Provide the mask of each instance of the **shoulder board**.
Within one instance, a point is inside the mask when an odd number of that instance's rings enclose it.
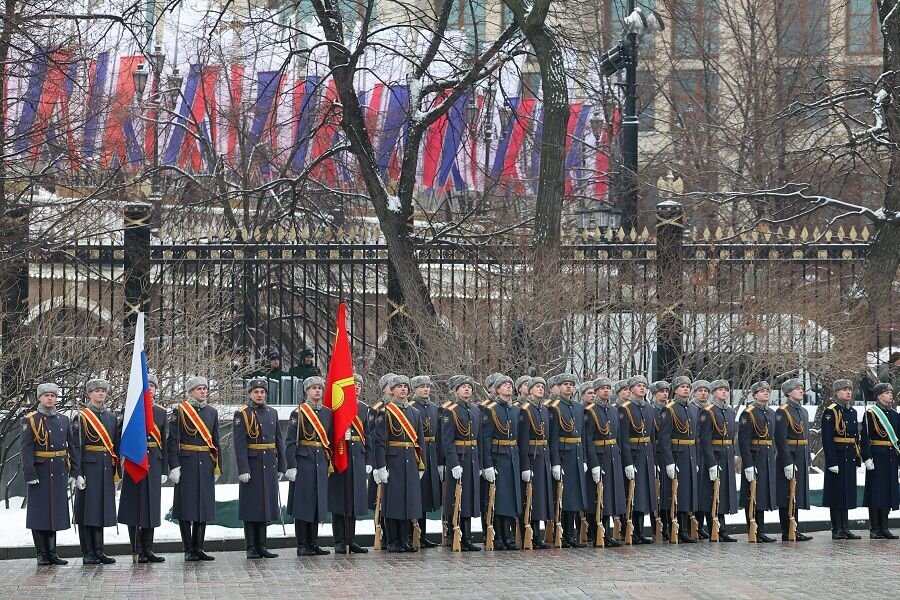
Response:
[[[455,404],[450,400],[448,400],[439,405],[442,407],[440,408],[446,409]]]
[[[754,411],[756,407],[752,404],[748,406],[747,406],[745,410],[745,412],[750,413]]]
[[[25,416],[25,418],[30,418],[34,416],[39,411],[29,411]]]
[[[549,402],[549,406],[555,408],[556,408],[559,406],[560,400],[556,399],[558,400],[553,400]]]
[[[673,400],[666,403],[666,408],[671,408],[674,406],[675,402],[674,400]]]
[[[445,409],[445,410],[452,411],[459,405],[451,402]]]
[[[530,410],[530,402],[524,402],[521,407],[523,411],[529,412]]]
[[[485,404],[485,407],[489,409],[493,409],[497,404],[497,402],[489,402]]]
[[[837,410],[838,408],[837,404],[836,403],[832,403],[825,408],[828,410]]]
[[[383,403],[379,401],[370,407],[368,407],[372,410],[376,410],[376,411],[381,409],[383,405]]]
[[[788,405],[786,402],[779,407],[779,411],[780,410],[787,412],[788,410]]]
[[[715,406],[711,403],[708,403],[703,409],[711,413],[714,407]]]
[[[631,401],[629,400],[621,404],[621,408],[625,408],[631,405]]]
[[[237,409],[238,412],[243,412],[247,410],[248,408],[248,406],[246,404]]]

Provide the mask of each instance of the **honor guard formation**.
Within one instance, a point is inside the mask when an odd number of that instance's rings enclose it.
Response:
[[[797,529],[799,509],[810,509],[810,425],[801,380],[789,379],[780,386],[786,403],[772,408],[768,382],[755,382],[750,389],[752,400],[738,416],[730,404],[730,386],[725,380],[705,381],[681,377],[649,384],[642,375],[619,381],[602,378],[580,384],[573,374],[513,379],[497,372],[485,379],[486,398],[476,401],[474,379],[461,375],[448,378],[449,398],[437,403],[429,376],[408,377],[391,373],[380,378],[381,400],[368,404],[359,399],[358,412],[344,438],[350,467],[338,474],[333,468],[332,411],[323,405],[324,379],[316,374],[303,380],[305,399],[291,414],[285,438],[279,429],[277,409],[267,405],[268,380],[256,377],[247,382],[247,401],[233,416],[234,459],[239,475],[238,517],[244,522],[247,559],[276,558],[267,548],[266,524],[281,521],[280,479],[290,482],[285,507],[293,518],[298,557],[331,554],[319,544],[318,529],[331,512],[335,553],[368,553],[356,540],[356,521],[374,511],[375,549],[408,553],[444,544],[452,551],[480,551],[472,535],[473,519],[480,519],[486,550],[604,547],[659,543],[736,542],[725,527],[725,516],[744,510],[751,544],[776,541],[764,533],[765,513],[778,510],[782,542],[811,540]],[[27,527],[32,530],[39,565],[67,565],[57,554],[55,532],[77,526],[84,564],[115,563],[104,551],[104,528],[121,523],[128,527],[134,563],[164,562],[154,551],[154,530],[161,522],[161,487],[167,480],[174,485],[173,515],[179,522],[185,562],[215,560],[204,549],[206,524],[215,519],[215,486],[222,462],[217,410],[207,402],[208,380],[193,376],[185,381],[186,398],[167,409],[153,404],[153,428],[147,438],[150,474],[135,483],[117,457],[123,420],[106,408],[109,383],[98,378],[86,382],[84,406],[70,418],[56,411],[59,386],[46,382],[37,387],[38,407],[21,420],[21,458],[27,487]],[[858,421],[849,379],[833,382],[835,400],[823,412],[821,431],[825,468],[823,504],[830,508],[833,540],[860,539],[849,529],[848,510],[856,507],[856,467],[865,465],[864,505],[869,509],[870,539],[897,539],[888,528],[888,511],[900,508],[898,469],[900,415],[893,408],[894,389],[885,382],[873,387],[877,400]],[[426,532],[426,514],[440,510],[443,516],[441,534]],[[149,388],[155,398],[159,382],[150,375]],[[121,496],[116,510],[116,485],[121,477]],[[363,379],[355,376],[358,396]]]

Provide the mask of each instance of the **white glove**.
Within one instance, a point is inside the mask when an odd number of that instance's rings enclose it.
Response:
[[[168,480],[168,478],[165,474],[161,475],[161,484],[165,484]]]
[[[376,470],[373,470],[372,475],[373,479],[376,484],[380,484],[382,483],[380,475],[380,471],[378,469],[374,469]]]
[[[351,438],[351,431],[349,427],[348,427],[345,432],[344,440],[348,442]]]
[[[461,479],[463,473],[463,469],[462,466],[457,465],[451,469],[451,474],[454,479],[459,480]]]
[[[553,465],[551,471],[551,473],[554,480],[560,481],[563,473],[560,465]]]
[[[695,473],[699,473],[699,465],[698,465],[696,466],[695,467]]]
[[[874,463],[872,458],[868,458],[864,463],[866,470],[874,470]]]
[[[181,467],[180,466],[170,470],[169,474],[169,478],[172,483],[176,485],[179,484],[181,471]]]
[[[521,472],[521,477],[522,481],[526,483],[530,483],[532,479],[534,473],[530,470],[526,470]]]
[[[418,474],[420,481],[423,477],[425,472],[424,470],[420,470],[419,472],[418,470]]]
[[[748,467],[744,469],[744,475],[748,482],[753,482],[755,479],[755,468],[753,467]]]
[[[601,479],[602,475],[602,467],[598,466],[591,469],[591,473],[594,483],[599,483]]]
[[[365,468],[366,473],[367,475],[372,473],[373,471],[373,466],[369,464],[367,464]]]
[[[379,476],[381,480],[380,483],[385,484],[389,483],[388,482],[389,477],[389,473],[386,467],[383,467],[378,470],[379,472]]]
[[[86,489],[86,481],[84,476],[78,476],[76,480],[76,486],[79,490],[83,490]]]
[[[718,477],[718,472],[719,468],[718,466],[714,466],[709,468],[708,472],[710,481],[715,481]]]
[[[241,475],[240,473],[238,478],[240,483],[247,483],[250,481],[251,477],[250,473],[242,473]]]
[[[783,472],[784,470],[784,475],[786,479],[792,479],[794,475],[794,466],[793,464],[789,464],[784,467]]]
[[[26,481],[27,485],[35,485],[39,483],[39,479],[33,479],[35,480]]]
[[[485,480],[489,483],[494,483],[496,479],[496,468],[490,467],[483,470],[483,476]]]
[[[285,477],[289,482],[293,482],[296,481],[297,473],[297,469],[295,468],[289,468],[285,473]]]
[[[676,473],[676,471],[675,464],[670,464],[665,466],[666,473],[669,479],[675,479]]]
[[[282,481],[284,477],[284,473],[280,472],[277,472],[277,479],[278,481]]]
[[[445,466],[443,465],[439,465],[438,468],[439,477],[440,481],[444,481],[445,471]]]
[[[588,468],[586,463],[582,463],[583,465],[583,472],[587,474]]]
[[[634,480],[635,479],[636,471],[635,467],[633,465],[629,465],[624,468],[626,478],[630,480]]]
[[[840,470],[838,465],[833,466],[827,468],[831,473],[838,474]]]

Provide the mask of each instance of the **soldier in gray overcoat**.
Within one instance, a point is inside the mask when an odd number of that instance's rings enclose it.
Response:
[[[116,561],[104,553],[103,528],[116,525],[115,487],[118,477],[118,449],[120,434],[117,417],[105,407],[109,385],[104,379],[91,379],[84,385],[88,400],[72,423],[73,454],[78,454],[77,465],[73,472],[76,479],[76,488],[74,504],[75,522],[79,526],[79,534],[84,564],[110,564]]]
[[[710,383],[713,394],[705,408],[699,412],[698,437],[699,452],[703,457],[699,478],[710,483],[700,488],[700,510],[706,513],[706,518],[711,528],[713,519],[719,519],[719,542],[732,542],[737,541],[725,531],[725,514],[736,514],[738,509],[735,473],[735,456],[734,441],[736,426],[734,409],[729,405],[730,387],[726,380],[716,380]],[[711,514],[712,506],[714,482],[719,479],[719,494],[716,515]]]
[[[38,565],[67,565],[68,561],[61,559],[56,552],[56,532],[67,529],[71,526],[66,486],[75,484],[71,474],[77,471],[78,456],[71,451],[73,447],[69,418],[57,412],[56,405],[59,394],[58,385],[51,383],[43,383],[37,386],[38,405],[35,411],[28,412],[21,421],[20,444],[20,458],[27,489],[26,527],[32,530]]]
[[[412,522],[422,516],[421,479],[426,469],[425,458],[421,445],[424,435],[421,412],[408,403],[409,379],[402,375],[393,375],[387,385],[392,394],[389,402],[377,416],[372,434],[375,453],[376,481],[383,485],[382,510],[384,517],[388,552],[417,552],[411,544]]]
[[[552,478],[548,438],[549,434],[549,418],[547,408],[543,405],[545,385],[545,379],[535,376],[528,383],[528,400],[521,406],[519,416],[518,443],[521,473],[523,484],[523,499],[527,497],[527,486],[531,484],[532,494],[531,514],[526,516],[523,505],[523,518],[529,516],[533,534],[533,549],[550,549],[540,532],[540,521],[550,521],[553,517]]]
[[[596,394],[592,403],[586,404],[584,433],[586,454],[592,486],[588,485],[589,509],[594,511],[597,498],[596,484],[603,480],[603,500],[602,515],[605,533],[604,546],[611,547],[618,547],[622,543],[612,537],[613,529],[610,525],[609,516],[618,516],[626,511],[624,476],[620,449],[618,441],[619,422],[616,407],[610,404],[612,392],[612,383],[610,379],[601,377],[591,383]],[[596,544],[596,521],[589,516],[589,535]]]
[[[709,398],[711,393],[709,381],[704,380],[698,380],[693,383],[691,397],[689,404],[694,422],[698,423],[699,416],[706,409],[709,404]],[[696,519],[698,524],[698,535],[700,540],[705,540],[709,538],[709,533],[707,527],[710,523],[706,521],[706,513],[702,510],[698,508],[694,513]],[[711,495],[712,491],[712,487],[707,477],[700,477],[698,483],[699,495],[700,499]],[[698,458],[700,462],[699,467],[701,473],[708,468],[704,464],[703,453],[698,453]]]
[[[578,548],[584,547],[577,533],[579,514],[586,510],[587,502],[585,474],[587,470],[582,437],[582,429],[584,425],[584,406],[575,400],[574,393],[577,382],[576,376],[567,372],[556,376],[559,396],[548,403],[548,415],[550,422],[550,445],[551,473],[558,485],[563,484],[561,520],[563,527],[562,546]]]
[[[628,400],[620,404],[619,409],[620,441],[622,446],[622,455],[626,478],[635,481],[635,488],[633,510],[630,516],[634,527],[633,544],[653,544],[655,539],[643,535],[643,520],[645,515],[654,511],[658,503],[656,488],[656,465],[655,456],[656,434],[654,422],[655,413],[646,398],[648,387],[646,378],[642,376],[635,376],[626,381],[630,396]]]
[[[512,379],[502,374],[494,378],[495,401],[486,404],[482,411],[482,424],[481,428],[483,475],[487,485],[495,485],[494,524],[496,550],[519,550],[515,540],[515,524],[522,512],[522,501],[520,481],[520,459],[518,447],[519,408],[513,404],[514,387]]]
[[[776,489],[782,533],[782,541],[788,541],[788,536],[790,519],[789,506],[791,502],[790,493],[790,483],[792,479],[796,480],[793,506],[795,518],[799,523],[798,510],[810,508],[809,481],[809,471],[811,463],[811,453],[809,443],[809,415],[802,405],[805,394],[802,381],[798,379],[789,379],[782,384],[781,389],[787,400],[775,413],[775,433],[774,437],[777,453],[777,465],[781,472],[776,472]],[[808,541],[813,538],[798,531],[796,535],[796,541]]]
[[[351,424],[345,436],[345,443],[348,450],[348,467],[343,473],[335,472],[328,477],[328,504],[332,513],[332,524],[335,550],[336,554],[346,553],[348,545],[351,553],[368,553],[367,549],[355,542],[356,521],[358,517],[365,517],[368,513],[367,484],[368,476],[372,471],[372,458],[369,448],[369,407],[359,400],[362,386],[358,375],[354,377],[357,394],[357,417]],[[350,490],[345,489],[349,484]]]
[[[440,421],[439,412],[439,406],[431,400],[432,382],[428,376],[422,375],[411,378],[410,383],[413,394],[409,401],[411,405],[420,411],[423,425],[423,437],[422,449],[425,456],[425,470],[420,481],[422,493],[422,516],[419,520],[421,547],[426,548],[431,548],[439,545],[426,537],[426,516],[428,512],[436,511],[441,509],[441,483],[438,468],[439,463],[438,457]]]
[[[473,543],[471,536],[471,518],[480,518],[481,482],[481,474],[482,466],[480,449],[478,445],[481,423],[481,410],[472,400],[474,381],[468,377],[463,377],[456,380],[454,390],[458,401],[446,407],[442,416],[441,435],[444,453],[446,471],[450,474],[444,497],[444,513],[449,516],[453,514],[456,485],[461,484],[462,490],[459,517],[459,521],[462,532],[462,551],[478,551],[482,549]]]
[[[220,475],[220,447],[218,419],[218,411],[207,402],[208,392],[208,380],[203,377],[189,377],[185,383],[186,400],[174,406],[169,416],[167,447],[170,471],[169,479],[174,485],[172,515],[178,520],[186,561],[190,562],[215,560],[204,549],[206,524],[215,519],[215,483]]]
[[[751,483],[756,480],[756,510],[753,516],[757,525],[757,542],[766,543],[775,542],[773,538],[764,533],[764,512],[777,508],[776,493],[776,461],[774,441],[775,414],[768,406],[771,391],[768,383],[763,381],[753,383],[750,389],[753,400],[740,415],[738,431],[739,446],[743,468],[740,503],[747,513],[748,526],[751,519],[749,512],[749,498]]]
[[[298,556],[326,555],[331,553],[318,545],[318,524],[327,521],[328,507],[328,477],[333,470],[330,437],[332,430],[332,410],[322,405],[325,381],[322,377],[314,376],[304,380],[303,385],[306,397],[305,402],[292,412],[287,432],[286,447],[286,477],[290,482],[287,505],[289,514],[294,517]]]
[[[127,524],[133,559],[137,563],[155,563],[164,562],[166,558],[156,555],[153,551],[154,529],[161,525],[161,486],[167,480],[168,462],[164,444],[167,438],[168,419],[165,408],[154,403],[152,407],[153,421],[153,429],[147,437],[148,473],[140,482],[134,482],[127,472],[123,472],[118,517],[118,523]],[[154,399],[158,392],[158,381],[155,375],[149,373],[148,380],[151,395]]]
[[[245,543],[247,559],[274,558],[278,555],[268,551],[266,529],[270,521],[281,521],[281,510],[278,487],[286,468],[284,440],[279,427],[277,410],[267,405],[268,380],[264,378],[252,378],[247,383],[249,401],[235,412],[233,423],[233,437],[239,484],[238,518],[244,521]]]
[[[693,543],[697,542],[690,535],[690,514],[698,510],[699,503],[697,482],[699,471],[699,464],[696,443],[698,418],[688,405],[687,398],[677,397],[660,412],[658,438],[659,455],[661,462],[660,468],[664,470],[660,508],[671,516],[671,506],[674,495],[676,503],[676,517],[679,525],[678,542],[685,543]],[[675,480],[678,481],[678,495],[673,494]]]

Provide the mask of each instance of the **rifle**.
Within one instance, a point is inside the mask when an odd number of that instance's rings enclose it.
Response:
[[[441,521],[441,546],[448,546],[447,535],[447,523],[446,516],[442,510]],[[441,498],[444,498],[446,495],[446,481],[441,481]]]
[[[748,516],[749,520],[748,531],[748,541],[751,543],[757,543],[757,524],[755,519],[756,505],[756,500],[757,482],[755,478],[750,484],[748,503]]]
[[[633,511],[635,491],[635,479],[630,479],[627,497],[627,511],[625,516],[626,520],[624,539],[625,545],[632,545],[634,528],[632,515]]]
[[[557,489],[555,513],[554,532],[554,542],[555,547],[560,548],[562,547],[562,529],[561,518],[563,498],[563,488],[564,488],[562,480],[560,480]]]
[[[496,483],[490,483],[488,490],[488,495],[485,516],[486,527],[485,530],[485,546],[486,550],[494,550],[494,544],[495,530],[493,522],[494,521],[495,503]]]
[[[460,516],[461,504],[462,486],[461,479],[456,483],[452,520],[453,534],[451,550],[455,552],[461,552],[461,539]]]
[[[690,513],[690,532],[691,538],[698,542],[699,539],[699,524],[696,517],[695,513]]]
[[[656,530],[656,542],[663,542],[663,524],[661,518],[661,485],[660,478],[656,477],[656,492],[658,501],[657,510],[655,514]]]
[[[712,500],[711,507],[711,519],[710,542],[719,542],[720,523],[718,516],[718,511],[721,477],[719,474],[713,484]]]
[[[418,519],[411,519],[412,523],[413,530],[412,535],[412,543],[413,547],[417,549],[421,549],[421,529],[419,524]]]
[[[580,527],[579,538],[580,542],[585,543],[588,541],[588,531],[589,527],[587,519],[585,512],[580,512]]]
[[[523,517],[524,529],[522,540],[522,549],[533,549],[533,530],[531,525],[532,507],[532,499],[533,493],[532,482],[526,483],[525,496],[525,504]]]
[[[374,514],[375,531],[374,538],[374,549],[378,550],[382,549],[382,537],[381,514],[381,510],[383,495],[383,490],[384,484],[379,483],[377,486]]]
[[[797,524],[795,516],[796,496],[796,465],[794,475],[790,481],[789,492],[789,503],[788,507],[789,515],[788,540],[793,542],[797,541]]]
[[[605,533],[605,529],[603,525],[603,485],[602,480],[597,483],[597,503],[595,511],[596,530],[595,537],[595,547],[604,547]]]
[[[670,535],[670,543],[678,545],[679,526],[677,512],[678,477],[677,476],[677,466],[676,468],[676,477],[671,480],[671,491],[672,495],[670,513],[671,520]]]

